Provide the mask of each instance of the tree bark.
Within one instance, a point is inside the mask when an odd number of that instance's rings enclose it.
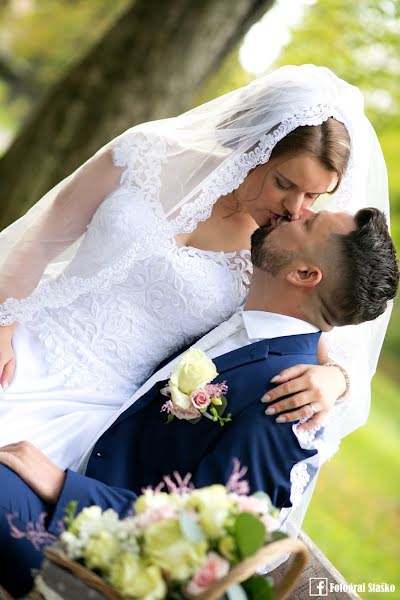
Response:
[[[0,160],[0,184],[2,207],[0,222],[1,229],[21,215],[47,191],[75,169],[105,143],[129,127],[138,123],[178,114],[190,107],[192,99],[206,79],[220,64],[224,58],[240,41],[251,25],[259,19],[272,5],[273,0],[136,0],[89,52],[69,70],[63,78],[52,88],[23,128],[8,151]]]

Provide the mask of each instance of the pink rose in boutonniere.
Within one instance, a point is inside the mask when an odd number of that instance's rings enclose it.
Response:
[[[207,409],[211,401],[211,399],[208,393],[204,390],[197,390],[191,394],[191,400],[192,404],[195,408],[199,410],[203,409]]]
[[[170,399],[162,405],[161,411],[168,411],[168,423],[175,417],[196,422],[203,416],[217,422],[222,426],[227,422],[231,421],[231,413],[223,417],[228,402],[224,395],[228,389],[226,383],[215,384],[211,383],[218,375],[215,365],[211,359],[201,350],[191,347],[182,357],[173,369],[167,386],[160,391]]]

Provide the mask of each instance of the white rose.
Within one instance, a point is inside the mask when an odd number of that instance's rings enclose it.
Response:
[[[192,406],[190,396],[195,390],[200,389],[217,377],[218,373],[212,360],[201,350],[194,348],[190,348],[181,358],[179,362],[172,371],[169,383],[170,392],[173,402],[181,408],[188,409]]]
[[[198,512],[200,525],[208,537],[213,540],[220,538],[226,535],[225,524],[230,512],[234,506],[233,500],[229,497],[225,487],[222,485],[214,485],[199,489],[193,491],[189,500],[187,503],[188,507],[194,508]]]

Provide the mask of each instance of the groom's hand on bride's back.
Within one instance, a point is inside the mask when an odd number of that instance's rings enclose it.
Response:
[[[0,383],[4,391],[12,381],[15,373],[15,358],[12,343],[12,338],[17,324],[13,323],[10,325],[0,327]]]
[[[0,448],[0,464],[4,465],[14,472],[43,500],[47,503],[52,504],[56,503],[62,489],[66,475],[64,471],[48,459],[42,452],[29,442],[22,441],[17,443],[9,444]]]

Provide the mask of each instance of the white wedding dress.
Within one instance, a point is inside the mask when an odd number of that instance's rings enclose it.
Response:
[[[136,262],[118,283],[114,282],[104,290],[95,287],[66,306],[59,308],[43,308],[29,321],[18,325],[13,338],[16,361],[15,379],[0,396],[0,445],[28,439],[63,469],[76,463],[87,448],[88,443],[118,409],[150,375],[160,362],[225,320],[245,301],[251,264],[249,251],[230,253],[203,251],[190,247],[178,247],[173,239],[167,239],[154,245],[152,255]],[[135,235],[135,226],[139,237],[146,230],[151,230],[156,214],[149,204],[137,197],[131,202],[126,202],[126,193],[118,189],[103,201],[92,219],[75,258],[63,274],[67,286],[74,286],[74,275],[82,274],[82,265],[90,270],[90,263],[81,259],[83,254],[90,254],[91,247],[102,235],[104,252],[108,252],[106,240],[114,236]]]

